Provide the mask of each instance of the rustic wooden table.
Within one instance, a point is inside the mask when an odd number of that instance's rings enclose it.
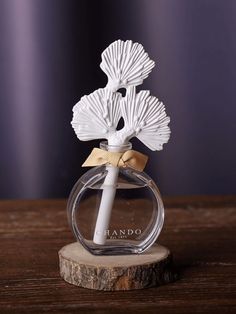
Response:
[[[169,247],[174,256],[174,260],[180,276],[179,280],[173,283],[156,288],[124,292],[102,292],[80,288],[68,284],[60,278],[58,264],[58,250],[64,245],[74,241],[67,224],[65,200],[11,201],[0,201],[0,232],[1,240],[0,263],[0,313],[82,313],[183,313],[236,313],[236,259],[235,255],[236,241],[236,197],[217,197],[182,197],[165,199],[166,213],[165,225],[159,242]]]

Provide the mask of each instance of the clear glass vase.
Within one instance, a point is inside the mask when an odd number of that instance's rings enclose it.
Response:
[[[128,167],[122,167],[120,168],[109,165],[104,165],[95,167],[89,170],[77,181],[70,194],[67,207],[69,224],[77,240],[91,253],[95,255],[112,255],[135,254],[141,253],[148,249],[156,240],[160,233],[164,222],[164,209],[159,190],[153,180],[144,172],[140,172]],[[101,142],[100,148],[111,151],[125,151],[131,149],[131,144],[120,146],[108,146],[105,142]]]

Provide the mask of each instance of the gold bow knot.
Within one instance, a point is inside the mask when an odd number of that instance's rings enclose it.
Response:
[[[83,164],[82,167],[98,166],[101,165],[110,164],[115,167],[130,167],[138,171],[143,171],[147,162],[148,158],[147,156],[139,152],[134,150],[130,150],[123,152],[112,152],[103,150],[98,148],[94,148],[86,160]]]

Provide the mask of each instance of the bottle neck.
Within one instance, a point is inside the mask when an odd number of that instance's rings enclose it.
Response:
[[[132,149],[132,144],[129,142],[125,144],[119,145],[108,145],[108,142],[106,141],[104,141],[100,143],[100,148],[107,151],[116,152],[124,152],[129,150]]]

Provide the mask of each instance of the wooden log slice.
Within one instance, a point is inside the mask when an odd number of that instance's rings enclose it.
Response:
[[[158,245],[154,245],[147,251],[142,254],[138,255],[100,256],[95,256],[86,251],[81,244],[77,242],[65,246],[59,251],[60,273],[62,278],[69,283],[78,286],[91,289],[102,290],[107,290],[111,291],[116,290],[127,290],[140,289],[157,286],[171,282],[175,279],[175,275],[171,269],[171,260],[172,260],[170,252],[166,247]]]

